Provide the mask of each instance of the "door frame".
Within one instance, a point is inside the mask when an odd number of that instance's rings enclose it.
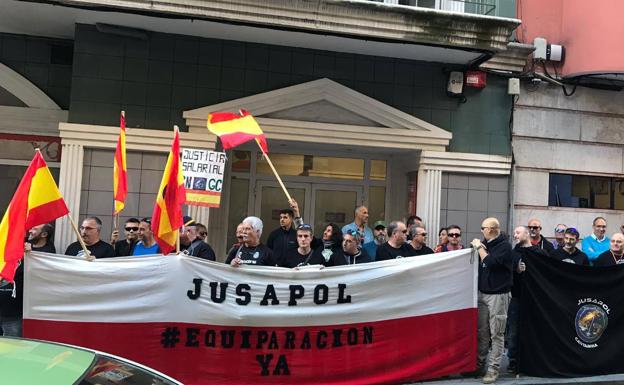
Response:
[[[305,190],[306,202],[299,202],[298,203],[303,211],[303,219],[305,224],[309,220],[311,212],[311,205],[312,183],[290,182],[287,187],[300,189],[302,188]],[[262,187],[268,187],[281,188],[277,181],[265,180],[256,180],[254,188],[254,215],[261,218]],[[285,194],[284,197],[284,208],[289,208],[288,204]]]
[[[303,209],[303,214],[302,218],[305,223],[315,223],[316,192],[320,190],[327,191],[333,191],[356,192],[356,206],[363,204],[365,186],[361,185],[347,184],[338,184],[334,183],[330,184],[320,183],[289,182],[287,187],[304,189],[306,197],[305,202],[298,202]],[[262,188],[267,187],[280,188],[278,181],[262,180],[257,180],[254,189],[254,216],[261,217]],[[286,202],[283,207],[288,207]]]

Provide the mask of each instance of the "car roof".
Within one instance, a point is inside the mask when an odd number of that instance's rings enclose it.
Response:
[[[75,383],[85,372],[93,362],[96,356],[95,352],[60,344],[16,338],[0,337],[0,371],[3,383],[12,384],[28,384],[65,385]]]

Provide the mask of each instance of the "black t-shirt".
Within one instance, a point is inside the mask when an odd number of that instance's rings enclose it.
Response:
[[[130,243],[127,242],[127,240],[120,240],[115,243],[114,247],[115,255],[118,256],[131,256],[135,245],[137,241],[133,241]]]
[[[575,251],[571,254],[565,251],[563,247],[555,249],[550,253],[550,256],[558,260],[585,266],[589,266],[590,264],[587,255],[575,247]]]
[[[311,245],[314,249],[313,258],[315,262],[309,264],[321,264],[327,267],[334,266],[345,265],[346,261],[342,247],[339,245],[332,244],[331,246],[325,246],[322,242],[318,247],[314,248],[314,244]]]
[[[344,259],[346,264],[357,264],[373,262],[372,258],[370,256],[365,249],[361,248],[363,249],[358,249],[358,253],[354,255],[349,254],[345,252],[344,255]]]
[[[115,251],[113,247],[109,244],[101,240],[92,245],[86,247],[90,252],[93,257],[97,258],[108,258],[115,257]],[[81,246],[80,242],[76,241],[68,246],[65,255],[71,255],[75,256],[83,254],[83,250]]]
[[[380,261],[392,259],[408,257],[413,255],[411,248],[406,242],[398,248],[393,248],[387,241],[385,243],[377,247],[376,256],[376,261]]]
[[[216,257],[215,253],[211,246],[207,243],[200,239],[195,239],[191,244],[186,250],[189,254],[189,255],[208,260],[215,261]]]
[[[422,255],[433,254],[434,252],[432,249],[425,245],[424,245],[419,249],[415,249],[411,244],[407,244],[410,251],[410,256],[418,256]]]
[[[593,262],[593,266],[613,266],[617,264],[624,264],[624,256],[618,257],[613,255],[611,251],[607,250],[599,255]]]
[[[42,252],[51,253],[56,253],[56,251],[55,246],[51,243],[47,242],[44,246],[40,247],[36,247],[32,246],[32,251]]]
[[[276,264],[271,250],[263,244],[260,244],[254,247],[248,247],[243,245],[236,249],[231,250],[225,262],[226,264],[230,264],[233,259],[238,255],[243,264],[266,266],[275,266]]]
[[[324,260],[319,253],[315,253],[315,250],[311,249],[309,253],[304,255],[299,253],[298,248],[288,248],[285,253],[282,257],[278,264],[281,267],[292,268],[303,265],[316,265],[323,264]]]

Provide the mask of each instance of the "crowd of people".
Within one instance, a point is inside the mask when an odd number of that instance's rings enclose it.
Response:
[[[473,239],[469,245],[478,253],[480,260],[478,273],[478,358],[476,375],[483,376],[483,383],[494,383],[498,378],[502,356],[506,344],[510,372],[517,372],[518,320],[522,276],[526,268],[524,260],[531,255],[587,266],[609,266],[624,263],[624,234],[616,231],[611,237],[606,236],[607,222],[603,217],[596,217],[593,222],[593,232],[582,239],[581,248],[577,247],[581,234],[574,228],[560,223],[554,228],[555,238],[552,242],[543,237],[540,219],[532,219],[525,225],[515,227],[512,240],[502,231],[496,218],[484,218],[481,228],[483,239]],[[368,224],[368,209],[363,205],[355,209],[354,221],[342,227],[329,222],[317,238],[311,225],[303,223],[297,203],[294,199],[289,206],[279,212],[279,227],[271,231],[265,244],[261,242],[264,221],[251,215],[238,224],[236,231],[237,241],[231,247],[224,261],[233,267],[244,265],[257,265],[296,268],[306,265],[339,266],[410,257],[463,249],[461,226],[453,225],[439,229],[437,246],[433,249],[427,246],[428,231],[419,216],[411,216],[405,221],[376,221],[371,228]],[[80,234],[91,257],[104,258],[123,256],[140,256],[161,253],[152,231],[150,218],[129,218],[124,225],[124,239],[119,239],[119,231],[113,231],[110,243],[101,239],[102,222],[99,218],[92,216],[84,219],[80,227]],[[0,325],[4,335],[21,335],[23,264],[16,272],[16,284],[0,286]],[[215,261],[215,252],[206,241],[207,227],[185,216],[180,234],[180,249],[188,255]],[[25,245],[25,252],[36,251],[55,253],[53,225],[46,224],[30,228]],[[67,247],[65,254],[80,256],[85,254],[82,245],[77,241]]]

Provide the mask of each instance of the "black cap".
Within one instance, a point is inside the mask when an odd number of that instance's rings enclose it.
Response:
[[[184,226],[188,226],[195,225],[195,222],[192,217],[188,216],[183,216],[183,224]]]

